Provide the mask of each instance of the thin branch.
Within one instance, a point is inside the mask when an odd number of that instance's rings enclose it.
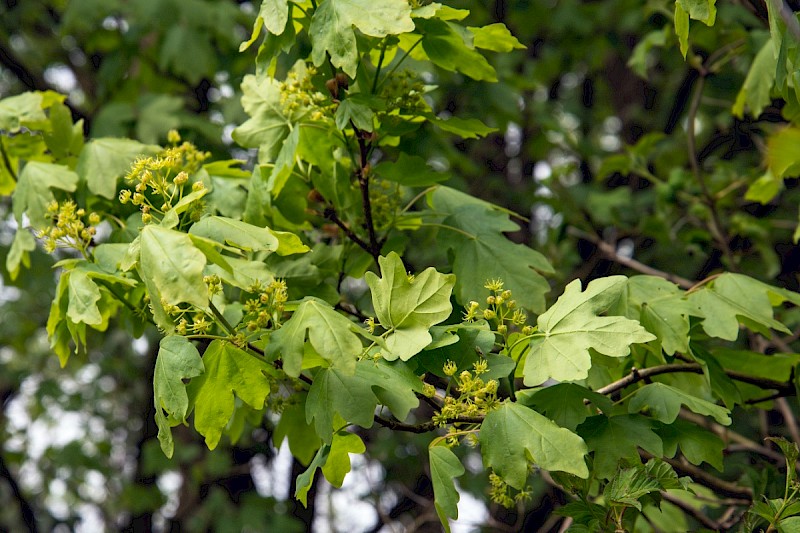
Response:
[[[800,444],[800,429],[798,425],[796,417],[786,399],[782,397],[775,401],[776,405],[782,416],[793,441]]]
[[[661,497],[665,500],[680,508],[680,509],[700,523],[706,528],[714,531],[718,531],[722,528],[721,524],[713,520],[705,515],[699,510],[688,503],[673,495],[665,491],[661,491]]]
[[[714,490],[718,494],[738,499],[746,499],[752,501],[753,497],[753,491],[748,487],[743,487],[731,482],[721,479],[706,471],[688,462],[685,458],[677,459],[673,459],[665,457],[659,458],[669,464],[680,474],[689,475],[694,481]],[[640,450],[639,455],[648,460],[655,457],[646,451]]]
[[[18,177],[15,172],[12,166],[4,145],[3,139],[0,139],[0,155],[2,155],[2,162],[8,170],[9,174],[14,182],[18,182]]]
[[[369,154],[371,147],[366,141],[363,133],[351,120],[350,124],[353,129],[359,147],[360,165],[357,173],[358,181],[361,192],[363,209],[365,218],[365,222],[369,238],[369,251],[377,265],[379,263],[380,250],[381,246],[377,238],[373,217],[369,188],[370,173],[369,168]]]
[[[617,253],[616,248],[603,240],[597,236],[574,227],[570,226],[567,231],[570,235],[587,240],[595,244],[602,254],[609,259],[630,269],[645,274],[660,277],[679,285],[681,288],[688,289],[692,287],[694,283],[685,278],[678,276],[674,274],[656,269],[631,258],[624,257]]]
[[[332,207],[327,207],[324,211],[324,217],[335,223],[345,234],[348,238],[372,256],[371,246],[357,236],[338,216],[336,210]]]

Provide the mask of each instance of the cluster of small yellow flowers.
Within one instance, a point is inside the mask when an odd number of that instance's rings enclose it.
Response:
[[[191,321],[186,317],[190,315],[190,310],[183,310],[178,308],[176,309],[169,309],[167,313],[182,315],[176,326],[176,332],[180,335],[204,335],[210,333],[214,324],[205,313],[197,311],[191,315]]]
[[[375,333],[376,325],[375,319],[373,317],[369,317],[364,320],[365,325],[367,329],[370,334],[374,334]]]
[[[502,478],[492,471],[489,474],[489,494],[491,501],[500,505],[506,508],[513,508],[517,502],[528,500],[532,497],[531,487],[526,487],[526,489],[518,492],[512,499],[509,493],[511,489],[508,484],[504,482]]]
[[[144,157],[136,159],[125,179],[133,185],[133,189],[123,189],[119,195],[119,201],[123,204],[130,203],[139,207],[142,212],[142,219],[145,224],[158,220],[180,202],[188,192],[197,193],[205,190],[205,185],[200,181],[195,181],[190,184],[190,176],[196,173],[210,154],[199,150],[189,142],[180,143],[180,135],[174,130],[169,133],[168,138],[174,145],[151,157]],[[191,221],[197,221],[202,216],[205,206],[200,198],[203,194],[197,194],[197,198],[185,209]]]
[[[310,65],[305,68],[305,74],[301,75],[298,71],[294,69],[288,73],[285,80],[278,83],[280,94],[280,103],[285,113],[295,119],[308,118],[313,121],[320,121],[327,115],[331,115],[334,110],[334,104],[326,103],[327,98],[313,86],[312,79],[316,72],[316,68]]]
[[[100,216],[94,212],[87,214],[83,208],[79,208],[73,200],[67,200],[61,203],[54,200],[47,205],[47,214],[51,219],[53,223],[50,227],[38,231],[37,236],[43,240],[44,249],[50,254],[58,248],[72,248],[80,252],[83,256],[88,256],[88,250],[96,233],[96,227],[100,222]]]
[[[214,295],[220,293],[223,289],[222,282],[221,278],[217,275],[208,275],[203,277],[203,282],[208,286],[209,295]]]
[[[486,299],[486,308],[482,309],[478,302],[472,301],[465,307],[464,321],[470,322],[482,318],[494,324],[497,332],[507,338],[509,326],[521,328],[524,335],[530,335],[534,329],[530,326],[526,325],[527,315],[520,309],[516,307],[516,301],[512,299],[512,292],[507,289],[503,290],[504,282],[500,280],[490,280],[484,285],[491,293]]]
[[[413,74],[407,71],[393,74],[388,80],[382,92],[387,102],[387,109],[378,116],[393,114],[399,109],[401,114],[412,114],[421,113],[430,109],[424,98],[425,91],[425,87],[420,81],[416,80]]]
[[[473,417],[484,415],[500,406],[497,398],[498,382],[492,378],[485,382],[480,376],[488,371],[488,363],[484,358],[474,363],[472,372],[465,370],[459,373],[456,364],[452,361],[448,360],[443,367],[444,373],[452,379],[459,394],[457,398],[449,395],[445,398],[443,408],[433,417],[433,421],[440,427],[444,427],[450,420],[460,417]]]
[[[372,176],[372,183],[376,186],[370,187],[370,200],[373,222],[377,230],[386,229],[394,223],[398,210],[402,208],[403,204],[403,195],[398,184]]]
[[[275,280],[264,287],[258,282],[248,288],[248,292],[257,296],[245,301],[245,314],[242,323],[250,333],[266,328],[271,324],[277,327],[280,323],[288,296],[286,283],[282,280]]]

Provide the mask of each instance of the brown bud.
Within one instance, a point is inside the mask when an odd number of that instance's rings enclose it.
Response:
[[[346,74],[342,73],[343,72],[338,72],[335,77],[336,82],[339,88],[349,89],[349,80]]]
[[[325,85],[331,95],[333,99],[338,99],[339,91],[339,87],[336,79],[334,78],[326,80]]]
[[[314,203],[323,203],[325,200],[321,193],[315,189],[311,189],[307,195],[307,201]]]

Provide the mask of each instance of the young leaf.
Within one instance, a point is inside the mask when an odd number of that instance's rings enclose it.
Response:
[[[193,224],[189,231],[190,234],[207,238],[223,244],[231,245],[246,251],[275,251],[278,247],[278,240],[269,228],[264,228],[226,217],[216,216],[208,216]]]
[[[728,410],[722,407],[687,393],[681,390],[662,383],[650,383],[641,388],[633,395],[628,406],[629,413],[637,412],[647,408],[656,419],[667,424],[673,423],[677,417],[682,405],[686,407],[697,414],[711,416],[720,424],[727,425],[731,423]]]
[[[29,161],[23,168],[19,176],[19,180],[12,196],[14,218],[20,223],[23,219],[23,214],[27,214],[32,226],[38,228],[48,224],[47,205],[56,199],[50,189],[58,189],[71,192],[75,191],[78,181],[78,175],[65,166],[36,161]]]
[[[481,27],[466,27],[474,36],[473,43],[475,47],[500,52],[510,52],[515,49],[525,49],[526,47],[520,43],[518,39],[512,35],[504,23],[496,23]]]
[[[374,169],[375,173],[384,179],[411,187],[422,187],[429,186],[449,178],[449,174],[433,170],[421,157],[409,155],[405,153],[401,153],[396,162],[386,161],[379,163]]]
[[[401,258],[393,252],[379,259],[382,278],[369,271],[366,275],[366,280],[371,290],[373,306],[382,327],[389,330],[385,340],[388,352],[383,355],[388,360],[401,359],[405,361],[418,353],[431,342],[430,327],[448,318],[452,311],[450,297],[456,276],[440,274],[432,267],[413,277],[408,276]]]
[[[776,66],[776,61],[773,42],[768,40],[757,53],[750,67],[749,71],[732,107],[732,114],[740,119],[744,118],[745,104],[753,118],[760,116],[763,109],[771,103],[770,93],[775,80]]]
[[[521,491],[525,486],[529,470],[528,456],[542,469],[568,472],[585,479],[589,474],[584,458],[587,452],[586,444],[578,435],[557,425],[549,419],[533,410],[513,402],[506,402],[501,407],[487,415],[481,427],[479,436],[484,465],[493,469],[511,486]]]
[[[717,435],[693,423],[678,418],[671,424],[662,426],[657,431],[663,442],[664,457],[674,457],[679,446],[684,457],[691,463],[698,466],[703,462],[708,463],[719,471],[723,471],[723,451],[726,445]]]
[[[708,335],[731,341],[736,340],[739,330],[739,316],[748,319],[750,327],[757,327],[758,331],[768,336],[770,328],[786,333],[790,333],[786,326],[774,319],[772,307],[790,298],[794,301],[798,298],[791,294],[744,275],[731,273],[725,273],[688,296],[689,301],[700,309],[704,317],[703,328]]]
[[[358,435],[344,431],[339,431],[333,437],[328,457],[322,469],[325,478],[335,487],[340,488],[346,475],[351,469],[350,453],[360,454],[365,452],[366,448],[362,440]]]
[[[101,298],[99,287],[90,278],[86,271],[80,268],[76,268],[70,272],[68,279],[69,293],[69,302],[67,312],[67,316],[72,322],[77,323],[82,322],[89,325],[97,325],[102,323],[102,317],[99,309],[97,305]]]
[[[524,390],[518,392],[517,396],[520,402],[540,411],[559,425],[573,431],[593,412],[583,401],[587,399],[593,403],[595,408],[605,412],[611,411],[612,403],[608,398],[579,385],[570,383],[562,383],[534,391]]]
[[[356,333],[358,326],[340,314],[324,301],[311,297],[306,297],[299,305],[289,320],[279,329],[271,334],[267,350],[268,356],[280,356],[283,361],[283,368],[287,375],[294,377],[300,376],[306,339],[310,342],[316,352],[342,372],[352,374],[355,369],[356,361],[363,349],[362,342]]]
[[[446,70],[460,72],[474,79],[495,82],[497,78],[496,72],[483,55],[476,51],[472,45],[466,43],[460,31],[462,27],[433,17],[432,19],[417,19],[416,23],[417,29],[423,33],[422,47],[429,59],[438,66]]]
[[[312,18],[309,33],[312,43],[312,51],[311,56],[315,65],[319,66],[323,64],[328,52],[333,65],[340,68],[351,77],[355,77],[358,60],[358,51],[354,27],[367,36],[380,37],[414,31],[414,23],[411,18],[411,8],[405,0],[383,0],[377,3],[366,0],[325,0],[320,3]]]
[[[87,183],[89,190],[98,195],[112,200],[116,194],[118,178],[126,174],[136,158],[142,155],[153,155],[161,149],[159,146],[143,144],[133,140],[112,138],[105,137],[91,140],[86,144],[79,157],[76,170],[79,176]]]
[[[151,295],[151,299],[157,296],[170,304],[185,302],[203,308],[208,304],[208,289],[203,280],[203,270],[206,264],[206,256],[193,245],[190,237],[182,232],[153,225],[148,225],[141,231],[140,250],[141,273],[157,288],[157,295]]]
[[[429,449],[430,469],[435,501],[434,503],[437,514],[446,530],[449,529],[448,518],[458,519],[458,509],[457,505],[460,498],[454,482],[455,478],[459,477],[465,473],[465,469],[458,457],[448,448],[444,446],[434,446]]]
[[[201,375],[204,371],[203,363],[197,350],[189,340],[180,336],[168,336],[161,339],[160,346],[155,365],[153,386],[157,425],[159,429],[158,437],[162,449],[167,457],[172,457],[174,446],[169,423],[164,414],[164,410],[174,421],[185,422],[189,403],[185,385],[183,380],[188,379]]]
[[[270,393],[270,381],[267,377],[275,372],[269,364],[255,356],[242,350],[226,341],[214,340],[208,347],[203,356],[203,364],[206,372],[192,381],[189,387],[195,399],[195,409],[194,422],[196,430],[204,436],[208,448],[213,450],[217,445],[224,429],[228,423],[234,411],[234,394],[254,409],[262,409],[266,398]]]
[[[36,249],[36,242],[32,233],[26,229],[18,229],[15,235],[10,249],[6,258],[6,268],[12,281],[16,279],[19,273],[21,265],[28,267],[30,266],[30,253]]]
[[[661,490],[660,483],[655,479],[647,475],[643,466],[638,467],[627,468],[618,472],[606,486],[603,492],[604,498],[610,502],[634,507],[640,511],[642,510],[642,505],[638,500],[643,496]]]
[[[551,308],[537,319],[539,337],[532,338],[524,367],[524,383],[530,386],[537,385],[551,378],[561,381],[577,380],[586,378],[591,365],[590,348],[610,357],[623,357],[630,353],[629,344],[647,342],[656,339],[637,322],[620,316],[605,317],[597,316],[616,302],[625,286],[627,279],[621,275],[593,280],[587,287],[585,292],[581,292],[581,282],[577,279],[567,285],[563,294]]]

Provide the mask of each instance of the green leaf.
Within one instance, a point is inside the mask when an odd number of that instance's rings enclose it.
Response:
[[[535,408],[540,411],[560,426],[574,431],[577,427],[597,409],[603,412],[611,411],[612,405],[611,400],[604,396],[579,385],[568,383],[562,383],[534,391],[524,390],[518,392],[517,396],[519,401],[525,405]],[[590,408],[583,400],[588,400],[594,404],[594,409]]]
[[[285,138],[289,135],[292,123],[289,117],[285,116],[281,102],[281,92],[279,82],[269,77],[258,78],[252,75],[245,75],[241,86],[243,94],[241,101],[242,106],[251,118],[236,128],[232,133],[233,139],[242,146],[248,148],[258,148],[261,161],[272,161],[277,155]]]
[[[375,408],[380,403],[387,405],[400,420],[408,415],[408,409],[419,404],[414,391],[422,389],[418,377],[415,384],[403,371],[388,363],[374,363],[368,359],[357,362],[355,374],[346,373],[334,367],[321,369],[316,373],[306,401],[306,418],[308,422],[314,421],[317,434],[327,443],[331,442],[335,415],[339,415],[348,423],[354,423],[366,428],[372,427]]]
[[[283,362],[283,369],[289,376],[298,377],[301,371],[306,340],[310,343],[314,350],[333,366],[343,372],[352,374],[355,369],[356,361],[363,351],[363,346],[359,337],[355,332],[359,330],[359,326],[340,314],[324,301],[313,297],[305,297],[289,320],[279,329],[271,333],[266,352],[270,356],[280,356]]]
[[[425,117],[435,126],[444,131],[455,134],[466,139],[477,139],[498,131],[497,128],[493,128],[486,125],[478,119],[464,119],[456,117],[451,117],[445,120],[433,115]]]
[[[22,127],[36,130],[44,128],[47,124],[47,117],[43,111],[55,102],[63,102],[65,96],[49,91],[44,92],[27,92],[6,98],[0,99],[0,130],[4,130],[13,134],[19,132]]]
[[[513,294],[518,306],[537,312],[543,311],[545,306],[544,295],[550,288],[548,282],[537,272],[552,273],[552,267],[542,254],[526,246],[509,241],[502,233],[520,229],[499,208],[465,194],[446,187],[438,187],[431,197],[431,203],[435,211],[450,215],[444,220],[444,225],[456,228],[447,233],[446,246],[454,253],[453,271],[456,275],[456,297],[460,303],[465,304],[470,301],[483,301],[487,295],[483,285],[490,279],[500,279]]]
[[[198,351],[190,341],[184,337],[176,336],[169,336],[161,339],[160,346],[155,365],[153,386],[157,425],[159,429],[158,437],[162,449],[167,457],[172,457],[174,446],[169,423],[164,415],[164,411],[174,420],[185,423],[189,403],[185,385],[183,380],[199,376],[204,372],[204,367]]]
[[[266,188],[273,197],[278,197],[289,179],[294,168],[297,155],[297,149],[301,127],[299,126],[292,129],[283,141],[274,163],[267,179]]]
[[[676,285],[662,278],[651,276],[634,276],[628,280],[627,291],[627,305],[639,312],[632,315],[628,314],[628,318],[637,318],[643,327],[655,335],[660,342],[663,349],[669,356],[677,352],[686,353],[689,348],[689,316],[702,316],[701,311],[683,298],[685,292]]]
[[[764,174],[749,186],[745,196],[745,200],[758,202],[765,205],[778,195],[783,188],[783,179],[775,177],[769,169]]]
[[[423,33],[421,45],[427,56],[434,64],[446,70],[460,72],[474,79],[493,82],[497,81],[496,72],[483,55],[476,51],[471,43],[466,43],[460,31],[461,27],[453,23],[437,19],[416,19],[417,30]]]
[[[242,221],[220,216],[208,216],[193,224],[189,231],[190,234],[207,238],[223,244],[231,245],[246,251],[275,251],[278,247],[278,240],[269,228],[262,228]]]
[[[596,475],[601,478],[608,479],[612,477],[620,460],[625,459],[636,465],[640,460],[637,446],[658,457],[663,456],[663,445],[661,439],[653,430],[657,422],[636,414],[609,417],[601,415],[591,417],[578,427],[578,434],[584,438],[589,450],[594,452],[594,467]]]
[[[650,32],[645,35],[635,46],[628,60],[627,65],[638,75],[643,78],[647,78],[648,61],[652,50],[657,47],[662,47],[666,45],[668,36],[666,25],[663,29]],[[599,173],[600,177],[604,177],[610,174],[606,171],[605,173]],[[622,161],[628,161],[627,157],[621,156]],[[605,162],[610,158],[606,158],[603,164],[605,168]]]
[[[141,256],[140,262],[143,275],[147,277],[157,289],[158,294],[150,297],[162,298],[169,304],[175,305],[185,302],[204,309],[208,303],[208,289],[203,280],[203,273],[206,263],[206,256],[193,245],[191,238],[186,233],[153,225],[146,225],[141,232]]]
[[[780,179],[800,174],[800,150],[798,150],[798,143],[800,143],[800,128],[792,127],[786,127],[769,136],[767,140],[767,149],[766,160],[769,170],[776,178]]]
[[[72,270],[68,280],[69,294],[69,302],[67,312],[67,317],[74,323],[84,323],[90,325],[97,325],[102,323],[103,319],[99,309],[97,303],[101,298],[99,287],[90,279],[86,271],[80,268]]]
[[[690,302],[701,310],[704,316],[703,329],[708,335],[730,341],[737,340],[739,329],[739,317],[747,319],[749,326],[768,336],[770,328],[789,334],[788,328],[773,318],[772,307],[788,298],[780,290],[750,277],[739,274],[725,273],[688,296]],[[777,300],[771,300],[771,296]]]
[[[333,437],[328,458],[321,470],[326,478],[335,488],[341,488],[345,476],[351,470],[350,453],[360,454],[365,452],[366,448],[362,440],[358,435],[344,431],[339,431]]]
[[[265,26],[269,32],[276,35],[281,35],[284,31],[288,20],[289,12],[288,0],[263,0],[259,10],[259,14],[262,18]]]
[[[189,388],[195,399],[195,407],[194,424],[197,431],[204,436],[208,448],[213,450],[217,445],[225,428],[234,412],[234,395],[254,409],[259,410],[263,408],[265,400],[270,393],[271,380],[276,372],[269,364],[252,354],[245,352],[227,341],[215,340],[208,347],[203,356],[204,374],[192,380]]]
[[[305,417],[305,402],[306,396],[302,394],[300,401],[286,406],[273,432],[272,439],[276,448],[280,447],[284,439],[288,440],[290,452],[302,465],[308,465],[323,442],[317,435],[312,424],[307,423]]]
[[[655,419],[668,424],[674,422],[678,415],[682,405],[697,414],[711,416],[720,424],[727,425],[731,423],[728,410],[722,407],[687,393],[681,390],[662,383],[650,383],[639,389],[632,397],[628,405],[628,410],[630,414],[647,408]]]
[[[776,65],[776,59],[772,41],[767,41],[758,52],[753,61],[743,84],[732,108],[732,113],[740,119],[744,118],[745,104],[753,117],[758,117],[766,106],[771,103],[770,93],[775,81]]]
[[[12,281],[16,279],[20,270],[22,264],[27,268],[30,266],[30,258],[29,253],[36,249],[36,242],[31,232],[26,229],[18,229],[16,233],[10,249],[6,258],[6,268]]]
[[[716,19],[716,8],[715,6],[716,0],[676,0],[688,14],[691,19],[700,21],[709,26],[713,26]]]
[[[352,122],[358,130],[372,132],[374,128],[374,120],[375,114],[368,104],[361,99],[357,98],[360,95],[356,94],[345,99],[338,105],[335,115],[335,122],[338,129],[343,130]]]
[[[46,210],[49,203],[56,199],[50,189],[58,189],[70,192],[75,191],[78,181],[78,175],[66,166],[36,161],[29,161],[23,168],[19,176],[19,180],[12,196],[14,216],[19,223],[23,220],[22,215],[27,214],[33,227],[38,228],[48,225],[50,221]]]
[[[404,152],[401,152],[396,162],[385,161],[378,164],[374,169],[375,173],[384,179],[410,187],[425,187],[446,180],[450,177],[449,174],[433,170],[421,157],[408,155]]]
[[[312,43],[312,60],[317,67],[325,62],[327,52],[330,56],[332,64],[341,69],[351,77],[355,77],[358,60],[358,52],[354,27],[366,35],[374,37],[382,37],[414,31],[414,23],[411,18],[411,8],[405,0],[383,0],[377,3],[366,0],[325,0],[319,5],[312,18],[309,33]]]
[[[604,498],[611,503],[620,504],[634,507],[640,511],[642,510],[642,506],[638,499],[653,492],[658,492],[661,488],[661,484],[655,479],[647,475],[642,465],[638,467],[628,468],[619,471],[604,488],[603,494]]]
[[[626,286],[627,280],[624,276],[612,276],[594,280],[587,287],[585,292],[581,292],[581,282],[577,279],[567,285],[563,294],[552,307],[537,318],[538,330],[537,335],[531,341],[524,368],[524,383],[530,386],[539,384],[550,378],[560,381],[580,380],[586,378],[591,365],[590,348],[610,357],[624,357],[630,353],[630,344],[648,342],[656,338],[635,321],[617,316],[605,317],[597,316],[614,304]]]
[[[671,424],[661,427],[657,431],[663,442],[665,457],[674,457],[679,446],[684,457],[692,464],[699,465],[704,461],[720,471],[723,471],[723,451],[727,445],[717,435],[695,424],[679,418]]]
[[[474,36],[473,45],[478,48],[507,53],[515,49],[525,49],[526,47],[520,43],[518,39],[512,35],[504,23],[495,23],[481,27],[466,27]]]
[[[443,525],[448,526],[448,518],[458,519],[458,509],[457,505],[460,498],[454,480],[465,473],[465,469],[458,457],[448,448],[444,446],[432,446],[429,450],[430,469],[435,501],[435,508]]]
[[[586,479],[589,475],[584,458],[587,452],[586,444],[578,435],[557,425],[549,419],[533,410],[513,402],[505,402],[500,408],[487,414],[481,427],[479,436],[484,465],[493,469],[511,486],[519,490],[525,487],[529,471],[529,460],[543,469],[567,472]]]
[[[314,477],[317,470],[325,465],[331,450],[331,446],[327,444],[323,444],[319,449],[314,459],[307,469],[297,477],[296,484],[295,498],[300,501],[303,505],[307,507],[307,495],[313,483]]]
[[[689,15],[682,7],[680,2],[676,1],[675,5],[674,20],[675,32],[678,38],[681,53],[685,60],[689,47],[688,41],[689,29]]]
[[[450,297],[456,276],[440,274],[432,266],[412,278],[408,275],[401,259],[396,253],[392,252],[387,256],[378,258],[382,278],[371,272],[366,273],[366,281],[371,290],[373,306],[380,323],[387,331],[385,342],[389,352],[383,355],[388,360],[401,359],[405,361],[418,353],[431,342],[430,327],[448,318],[452,312]]]
[[[98,138],[90,141],[86,144],[79,157],[76,170],[78,174],[87,184],[90,191],[108,199],[112,199],[116,196],[118,178],[127,174],[133,162],[142,155],[153,155],[162,149],[158,146],[144,144],[129,139],[107,138]]]

